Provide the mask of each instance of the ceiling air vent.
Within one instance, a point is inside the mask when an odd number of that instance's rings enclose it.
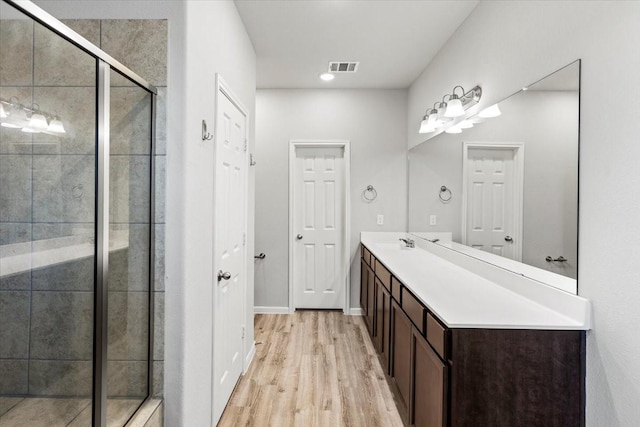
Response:
[[[358,70],[359,62],[329,62],[329,72],[334,73],[354,73]]]

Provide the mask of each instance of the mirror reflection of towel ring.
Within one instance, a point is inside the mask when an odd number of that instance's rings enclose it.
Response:
[[[441,201],[446,203],[446,202],[450,201],[452,197],[452,193],[450,189],[449,189],[444,185],[440,187],[439,197]]]
[[[377,192],[373,186],[369,184],[363,192],[362,196],[365,201],[369,202],[374,201],[377,197]]]

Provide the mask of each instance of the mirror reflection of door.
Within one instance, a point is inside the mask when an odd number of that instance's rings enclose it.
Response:
[[[522,261],[522,240],[523,166],[523,144],[500,145],[488,143],[464,143],[464,174],[462,243],[474,248],[519,261]]]

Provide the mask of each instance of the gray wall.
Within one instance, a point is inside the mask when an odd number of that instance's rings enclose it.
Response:
[[[482,106],[490,105],[549,73],[582,57],[580,158],[579,259],[578,289],[580,295],[590,299],[593,305],[593,329],[587,335],[586,409],[588,426],[635,426],[640,418],[640,337],[635,326],[640,322],[640,265],[637,258],[640,253],[640,175],[638,171],[640,154],[638,113],[640,109],[640,56],[637,49],[640,44],[640,2],[581,1],[543,2],[482,1],[410,89],[408,125],[410,147],[422,140],[416,130],[429,100],[437,99],[456,84],[470,85],[481,84],[483,89]],[[618,108],[620,98],[627,100],[626,108]]]
[[[523,262],[541,268],[575,278],[577,271],[577,177],[578,155],[578,92],[536,91],[531,90],[516,95],[501,103],[502,115],[479,124],[458,134],[442,133],[411,150],[409,165],[409,231],[452,231],[454,241],[460,242],[462,230],[462,190],[463,142],[509,143],[524,143],[524,171]],[[440,185],[445,185],[452,190],[452,200],[443,204],[438,197]],[[549,263],[544,260],[547,255],[557,256],[562,255],[570,261],[564,263]],[[438,220],[435,226],[429,226],[429,216],[433,214],[437,215]]]
[[[351,307],[359,307],[359,277],[358,247],[360,231],[394,231],[406,229],[406,90],[259,90],[257,96],[256,154],[256,253],[265,252],[268,258],[256,262],[255,305],[260,310],[281,310],[288,306],[288,208],[288,178],[289,144],[291,139],[324,140],[338,139],[351,141],[351,234],[350,238],[351,276]],[[368,184],[374,185],[379,196],[373,203],[365,203],[360,196]],[[384,214],[384,226],[376,225],[376,214]]]

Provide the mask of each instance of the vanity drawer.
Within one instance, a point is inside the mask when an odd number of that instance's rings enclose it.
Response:
[[[392,276],[391,283],[391,293],[393,298],[399,303],[400,303],[401,299],[401,282],[396,279],[396,278]]]
[[[426,320],[426,336],[427,340],[442,359],[446,360],[447,354],[447,330],[431,313],[427,313]]]
[[[364,260],[367,265],[372,266],[372,256],[368,249],[364,246],[362,246],[362,256]]]
[[[380,281],[387,290],[387,291],[391,292],[391,283],[392,277],[390,272],[386,269],[382,263],[376,261],[375,266],[375,272]]]
[[[426,310],[424,306],[408,291],[406,287],[403,287],[401,294],[402,294],[401,305],[402,308],[415,325],[422,335],[424,335],[424,329]]]

